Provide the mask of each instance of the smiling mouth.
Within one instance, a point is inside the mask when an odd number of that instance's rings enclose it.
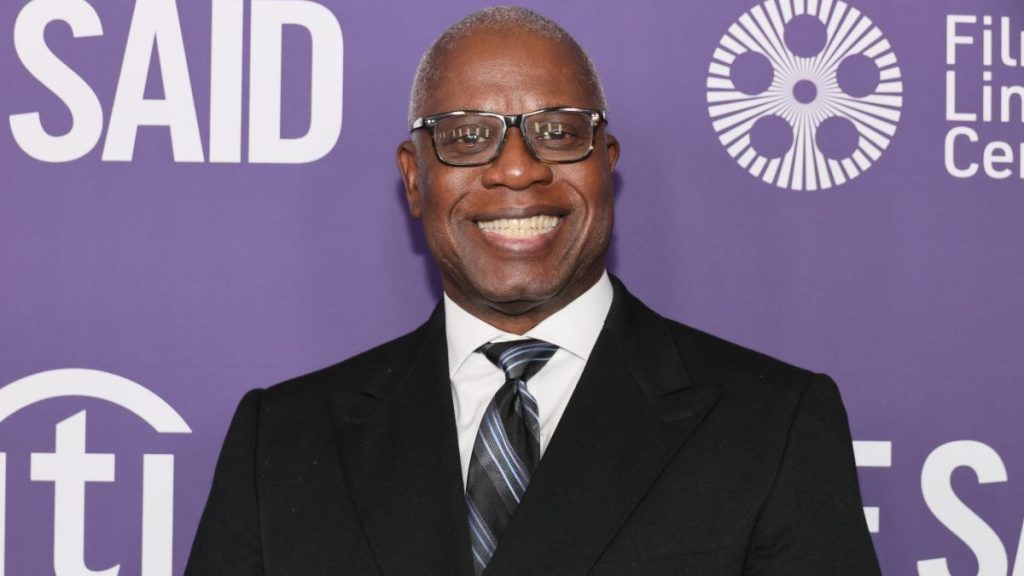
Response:
[[[542,215],[523,218],[507,218],[485,221],[476,221],[479,228],[484,231],[515,239],[529,238],[552,232],[560,223],[563,218],[556,216]]]

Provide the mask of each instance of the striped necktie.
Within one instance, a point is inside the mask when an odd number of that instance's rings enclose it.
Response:
[[[469,466],[466,495],[475,572],[480,575],[493,555],[501,536],[526,490],[530,477],[540,458],[540,433],[537,403],[526,384],[558,350],[557,346],[537,340],[529,339],[510,342],[484,344],[479,350],[493,363],[505,372],[506,380],[487,407],[476,438]]]

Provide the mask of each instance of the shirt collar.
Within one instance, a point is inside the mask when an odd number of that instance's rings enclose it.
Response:
[[[448,361],[450,376],[456,374],[465,362],[481,345],[494,340],[512,340],[526,337],[539,339],[554,344],[586,361],[595,344],[611,306],[613,298],[613,289],[606,271],[596,284],[563,308],[544,320],[524,335],[520,336],[505,332],[479,319],[463,309],[444,294],[444,306],[448,352]]]

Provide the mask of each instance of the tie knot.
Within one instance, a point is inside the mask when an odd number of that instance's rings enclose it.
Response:
[[[488,343],[481,346],[479,350],[494,364],[504,371],[508,380],[521,380],[525,382],[539,371],[554,354],[558,350],[558,346],[535,339],[528,339],[508,342]]]

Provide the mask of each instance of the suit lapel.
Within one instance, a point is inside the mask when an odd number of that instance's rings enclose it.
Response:
[[[407,355],[393,365],[374,370],[375,374],[356,390],[340,392],[332,399],[332,410],[342,465],[365,532],[383,576],[402,576],[410,574],[467,575],[472,573],[460,462],[447,363],[443,316],[440,305],[429,321],[412,336],[409,349],[415,359],[409,364]]]
[[[693,386],[679,357],[666,321],[635,300],[616,280],[613,307],[575,391],[522,502],[488,566],[487,575],[546,574],[570,575],[586,573],[676,452],[718,398],[718,388]]]

